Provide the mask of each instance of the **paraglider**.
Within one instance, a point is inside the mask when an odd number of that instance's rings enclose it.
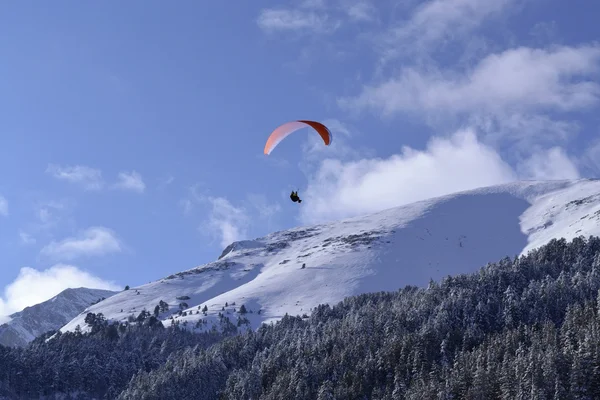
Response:
[[[302,201],[299,197],[297,191],[296,192],[292,191],[290,195],[290,199],[294,202],[296,202],[301,203]]]
[[[269,155],[278,144],[290,134],[304,127],[311,127],[320,135],[325,145],[328,146],[332,143],[332,135],[330,130],[323,124],[315,121],[303,120],[298,120],[296,121],[291,121],[283,124],[276,128],[269,136],[264,148],[264,154]],[[290,195],[291,202],[300,203],[303,201],[299,198],[297,191],[292,191]]]
[[[291,133],[305,127],[312,127],[321,137],[325,145],[330,145],[332,141],[332,135],[329,129],[321,123],[315,121],[303,120],[298,120],[285,123],[276,128],[270,135],[268,138],[264,148],[264,154],[268,156],[278,144]]]

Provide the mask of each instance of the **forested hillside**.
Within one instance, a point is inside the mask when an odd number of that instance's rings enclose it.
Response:
[[[273,327],[265,326],[257,332],[229,339],[207,350],[184,350],[175,355],[161,368],[135,377],[120,399],[167,399],[190,398],[217,399],[465,399],[600,399],[600,319],[598,311],[600,280],[600,238],[578,238],[571,242],[556,240],[524,257],[513,260],[508,258],[487,266],[478,273],[449,278],[426,289],[407,287],[394,293],[374,293],[349,298],[334,307],[320,306],[309,320],[289,316]]]
[[[1,348],[0,375],[4,395],[29,398],[60,393],[78,394],[88,400],[94,392],[96,398],[147,399],[456,399],[589,399],[600,398],[600,238],[592,237],[588,239],[556,240],[520,258],[507,258],[485,266],[479,273],[449,277],[438,283],[432,281],[428,288],[405,287],[395,292],[380,292],[351,297],[332,307],[323,305],[314,310],[310,318],[287,316],[275,325],[266,325],[255,331],[221,339],[218,333],[192,334],[178,328],[163,328],[152,315],[144,313],[128,326],[109,325],[100,315],[90,315],[86,321],[93,326],[91,334],[65,333],[48,341],[41,337],[24,349]],[[237,327],[230,325],[226,331],[233,333]],[[222,324],[229,325],[225,315]]]

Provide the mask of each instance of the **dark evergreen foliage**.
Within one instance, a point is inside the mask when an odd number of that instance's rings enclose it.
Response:
[[[79,394],[74,398],[89,399],[94,398],[114,399],[126,386],[135,373],[153,370],[164,364],[171,352],[193,346],[206,347],[220,340],[223,336],[213,332],[201,334],[194,333],[175,327],[167,330],[159,320],[144,313],[146,317],[133,324],[109,324],[101,314],[88,313],[85,322],[91,326],[91,333],[82,334],[80,329],[73,333],[50,332],[36,339],[23,349],[17,348],[13,349],[0,346],[0,394],[12,398],[38,398],[45,395],[48,400],[61,394]],[[55,337],[46,342],[55,333]]]
[[[308,320],[287,316],[274,326],[264,326],[258,330],[225,340],[207,349],[186,349],[173,354],[164,366],[152,371],[137,374],[119,399],[166,399],[189,398],[216,399],[516,399],[600,399],[600,238],[577,238],[571,242],[556,240],[524,257],[512,260],[507,258],[483,268],[479,273],[446,278],[440,283],[431,282],[428,288],[406,287],[394,293],[372,293],[349,298],[335,306],[319,306]]]
[[[332,307],[325,305],[317,307],[309,318],[287,316],[275,325],[265,325],[258,330],[219,340],[217,333],[192,334],[179,329],[177,323],[165,329],[155,315],[143,310],[131,326],[109,324],[101,314],[87,314],[86,321],[92,328],[91,334],[67,333],[46,342],[47,334],[24,349],[0,348],[0,395],[25,398],[62,393],[80,393],[82,398],[157,399],[372,399],[600,399],[600,237],[587,239],[555,240],[526,256],[514,259],[506,258],[483,268],[478,273],[449,277],[438,283],[432,281],[428,288],[406,287],[396,292],[371,293],[349,298]],[[222,316],[223,329],[230,334],[237,332],[235,326]]]

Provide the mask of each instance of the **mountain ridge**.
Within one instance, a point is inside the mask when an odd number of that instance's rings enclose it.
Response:
[[[48,300],[26,308],[9,316],[10,320],[0,326],[0,344],[13,347],[23,347],[38,336],[46,332],[58,329],[82,312],[88,307],[99,300],[109,297],[119,292],[100,289],[81,288],[68,288]]]
[[[271,233],[260,238],[235,242],[226,247],[217,260],[180,272],[116,295],[99,304],[89,307],[89,312],[102,313],[109,319],[122,322],[137,318],[143,310],[152,314],[157,307],[157,317],[167,324],[176,323],[200,330],[218,327],[225,317],[236,322],[239,326],[254,329],[262,323],[275,321],[286,315],[309,315],[311,309],[322,303],[337,303],[347,296],[361,293],[394,290],[407,285],[425,286],[431,279],[438,280],[445,276],[471,272],[496,259],[523,254],[557,237],[570,238],[600,233],[600,181],[589,179],[554,181],[522,181],[458,192],[365,215],[317,225],[299,227]],[[61,331],[74,330],[77,325],[86,330],[85,315],[79,315],[62,327]]]

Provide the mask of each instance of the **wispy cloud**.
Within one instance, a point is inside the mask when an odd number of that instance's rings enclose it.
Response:
[[[208,219],[208,223],[200,228],[203,229],[207,228],[214,235],[220,238],[220,244],[223,248],[235,241],[246,238],[250,219],[246,210],[241,207],[236,207],[228,200],[222,197],[208,197],[206,200],[211,204],[211,208]]]
[[[159,183],[159,188],[161,188],[161,189],[173,183],[175,179],[175,177],[171,175],[168,176],[163,178],[162,178]]]
[[[592,171],[596,175],[600,175],[600,139],[596,139],[589,144],[583,154],[581,158],[581,162],[584,166]]]
[[[196,205],[205,202],[208,196],[203,193],[202,186],[197,183],[188,187],[188,195],[181,199],[178,204],[182,210],[185,215],[190,215],[194,210]]]
[[[75,237],[69,237],[59,242],[52,242],[46,246],[41,250],[41,254],[59,260],[71,260],[82,257],[99,256],[111,253],[122,252],[122,244],[113,231],[104,227],[91,227],[84,231]]]
[[[81,185],[85,190],[99,190],[103,188],[104,184],[101,171],[97,169],[82,165],[70,166],[61,166],[54,164],[50,164],[45,171],[54,177],[54,178],[72,183]]]
[[[576,164],[566,153],[565,150],[557,146],[546,150],[533,153],[531,156],[518,166],[518,170],[522,176],[529,177],[533,179],[543,180],[564,179],[576,179],[580,178],[580,174]]]
[[[225,247],[234,241],[240,240],[246,236],[251,219],[249,211],[242,207],[236,207],[226,198],[218,196],[212,196],[205,193],[199,184],[189,187],[189,195],[181,200],[179,204],[182,208],[185,215],[190,216],[197,207],[206,213],[206,218],[199,228],[200,232],[208,236],[219,240],[221,247]]]
[[[288,7],[268,8],[261,10],[257,20],[258,25],[265,33],[288,32],[318,34],[333,33],[337,31],[346,23],[372,22],[377,19],[378,13],[372,2],[365,0],[338,0],[334,1],[314,0],[306,0],[297,3],[296,7]]]
[[[371,3],[367,1],[356,1],[347,5],[346,11],[351,20],[358,21],[372,21],[376,19],[377,11],[375,7]]]
[[[4,216],[4,217],[8,216],[8,202],[6,198],[4,196],[0,195],[0,216]]]
[[[278,225],[277,219],[282,209],[281,205],[276,202],[270,202],[264,194],[250,194],[247,196],[250,207],[250,211],[252,222],[256,224],[264,224],[264,229],[270,232],[276,230]],[[257,215],[253,219],[252,215]]]
[[[19,237],[21,241],[22,244],[27,245],[34,244],[36,243],[36,239],[31,235],[30,234],[23,231],[19,231]]]
[[[333,135],[335,144],[328,146],[324,146],[323,142],[319,135],[307,135],[306,139],[302,147],[302,160],[297,166],[306,176],[310,176],[316,168],[318,168],[322,161],[329,159],[335,159],[344,161],[357,160],[368,157],[374,156],[373,151],[363,146],[357,146],[351,139],[361,135],[350,126],[337,119],[330,118],[322,121],[329,128]]]
[[[118,180],[114,187],[118,189],[134,191],[139,193],[143,193],[146,187],[141,175],[135,171],[129,172],[120,172],[118,175]]]
[[[102,174],[102,170],[83,165],[69,166],[61,166],[54,164],[49,164],[46,170],[47,173],[57,179],[80,185],[86,190],[93,191],[100,191],[106,187],[114,189],[125,190],[142,193],[146,190],[146,185],[143,180],[141,174],[135,170],[131,171],[122,171],[118,173],[116,182],[107,186]]]
[[[37,235],[44,232],[47,233],[53,229],[65,224],[72,224],[73,220],[70,214],[75,206],[75,201],[68,199],[59,199],[61,200],[39,201],[34,204],[33,208],[35,220],[24,228],[28,233]]]
[[[313,33],[324,33],[333,31],[339,27],[339,22],[331,21],[327,14],[320,13],[309,10],[277,8],[279,9],[266,9],[262,10],[257,20],[258,25],[264,32],[271,33],[285,31],[299,31]]]
[[[199,229],[201,233],[218,240],[221,247],[225,247],[235,241],[247,238],[251,232],[258,232],[265,233],[274,229],[276,225],[276,217],[281,210],[280,204],[276,202],[269,202],[263,194],[248,194],[242,205],[236,205],[223,196],[212,196],[203,192],[199,185],[194,185],[189,190],[189,196],[181,200],[179,204],[182,208],[185,215],[191,216],[195,210],[202,210],[205,214]]]
[[[81,287],[110,290],[120,290],[121,287],[112,282],[106,281],[74,266],[62,264],[57,264],[48,269],[42,271],[27,267],[21,268],[17,278],[11,283],[5,287],[3,295],[0,299],[0,323],[6,322],[6,316],[30,306],[46,301],[68,288],[77,288]]]
[[[409,49],[420,51],[428,51],[432,45],[438,46],[447,40],[461,38],[476,29],[487,19],[508,9],[517,0],[499,0],[491,1],[469,0],[434,0],[424,2],[414,10],[410,18],[406,21],[402,21],[384,34],[387,56],[401,52],[405,52]]]
[[[51,224],[57,218],[55,215],[57,211],[61,211],[66,209],[67,205],[67,201],[48,201],[37,204],[35,210],[37,217],[42,224]]]
[[[76,203],[72,200],[66,199],[58,200],[41,200],[33,201],[31,212],[33,218],[22,225],[18,233],[21,244],[26,245],[31,245],[51,239],[53,231],[61,227],[70,228],[75,225],[73,217],[71,214]]]
[[[179,204],[181,207],[185,215],[189,215],[192,211],[193,207],[193,201],[189,198],[185,198],[180,200]]]

